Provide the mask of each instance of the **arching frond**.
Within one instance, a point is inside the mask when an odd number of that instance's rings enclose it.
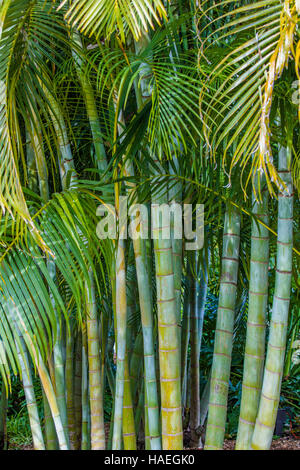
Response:
[[[12,134],[10,126],[10,114],[15,103],[14,96],[10,94],[11,79],[10,75],[12,62],[18,46],[18,40],[22,32],[22,28],[27,17],[32,7],[32,2],[19,0],[16,1],[6,0],[1,4],[0,15],[0,53],[1,57],[0,66],[0,178],[1,182],[0,191],[0,200],[1,214],[8,212],[15,218],[23,220],[22,221],[34,235],[38,243],[44,250],[48,250],[30,216],[22,190],[17,161],[17,149],[15,141],[16,136]]]
[[[166,17],[166,11],[162,0],[95,0],[72,0],[66,15],[67,21],[74,26],[76,25],[81,32],[91,35],[95,34],[98,37],[103,34],[105,38],[109,38],[115,32],[120,35],[121,40],[125,43],[126,31],[129,29],[137,41],[141,35],[142,31],[147,31],[149,26],[154,29],[154,22],[160,24],[162,17]],[[60,6],[61,9],[68,1],[63,0]]]
[[[214,70],[207,80],[210,85],[220,83],[210,100],[207,108],[201,104],[201,113],[205,110],[208,114],[204,117],[204,131],[213,157],[219,149],[223,154],[224,160],[233,154],[230,164],[231,170],[238,162],[242,167],[242,173],[246,170],[246,181],[254,177],[257,171],[265,173],[269,189],[273,194],[272,183],[280,184],[280,179],[274,166],[270,143],[270,115],[274,83],[281,75],[288,62],[294,46],[295,26],[298,22],[296,7],[293,2],[282,2],[278,0],[262,0],[264,1],[251,2],[244,6],[230,7],[237,2],[225,1],[219,3],[224,9],[223,14],[202,27],[200,20],[199,35],[207,36],[201,43],[201,54],[204,62],[209,59],[212,52],[222,40],[221,59],[216,61]],[[212,7],[206,9],[203,5],[202,19],[209,17]],[[212,33],[204,34],[210,26],[213,30],[216,23],[216,28]]]

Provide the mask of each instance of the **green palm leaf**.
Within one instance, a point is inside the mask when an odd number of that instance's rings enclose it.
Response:
[[[225,9],[217,19],[213,19],[200,30],[200,34],[206,36],[201,45],[201,55],[208,60],[216,55],[216,50],[220,51],[222,60],[216,60],[214,69],[207,79],[207,84],[215,89],[207,106],[201,104],[201,111],[206,112],[206,117],[203,113],[204,131],[213,158],[220,149],[224,160],[231,154],[230,170],[239,162],[242,167],[242,173],[247,170],[246,181],[254,177],[257,171],[265,173],[270,191],[273,192],[271,182],[281,183],[274,166],[269,139],[270,131],[270,113],[272,102],[272,93],[275,80],[282,74],[283,68],[287,65],[293,41],[295,14],[295,6],[284,4],[279,0],[262,0],[232,9],[228,5],[237,2],[225,1],[219,3]],[[212,6],[203,12],[203,19],[209,17]],[[219,25],[212,33],[207,28],[213,28],[215,24]],[[223,47],[215,47],[221,42]]]
[[[80,31],[91,35],[96,34],[97,37],[102,34],[107,38],[114,32],[118,32],[123,43],[125,43],[126,34],[129,29],[136,40],[140,38],[143,30],[147,31],[149,26],[154,29],[154,21],[159,24],[162,16],[166,17],[166,12],[162,0],[72,0],[66,15],[68,22],[78,27]],[[68,1],[64,0],[59,7],[62,8]]]

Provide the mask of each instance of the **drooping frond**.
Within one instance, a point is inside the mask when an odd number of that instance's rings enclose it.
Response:
[[[298,16],[294,2],[275,0],[262,0],[233,8],[229,8],[236,2],[226,1],[220,2],[224,9],[223,14],[202,27],[200,19],[199,34],[205,37],[201,45],[200,64],[213,57],[218,49],[221,53],[221,60],[216,60],[214,72],[207,78],[207,83],[211,85],[219,81],[219,86],[212,95],[207,108],[201,104],[201,112],[207,111],[207,116],[203,114],[204,130],[211,153],[214,157],[219,148],[223,153],[224,161],[232,154],[230,169],[240,162],[244,173],[246,169],[246,180],[253,179],[257,171],[266,175],[269,190],[273,193],[272,182],[280,186],[280,179],[274,166],[270,142],[270,113],[272,104],[274,83],[281,75],[293,51],[295,30]],[[208,18],[213,7],[205,8],[204,4],[201,19]],[[214,32],[206,33],[209,26]],[[223,47],[217,47],[221,40]]]
[[[95,270],[94,260],[100,264],[99,282],[101,282],[101,253],[95,230],[90,230],[91,225],[96,227],[96,208],[91,197],[86,195],[79,196],[72,191],[64,194],[57,194],[35,217],[35,222],[38,227],[45,242],[54,255],[56,278],[60,281],[58,286],[48,268],[47,257],[41,253],[32,239],[20,244],[13,240],[6,249],[2,250],[0,261],[1,270],[0,283],[0,372],[9,384],[10,368],[16,374],[19,368],[19,361],[15,342],[22,337],[33,359],[37,357],[42,357],[46,359],[51,352],[56,335],[56,322],[65,317],[68,326],[70,314],[70,305],[75,305],[79,323],[84,312],[84,292],[89,269]],[[69,292],[66,299],[64,294],[65,291]]]
[[[48,249],[37,230],[33,222],[28,210],[22,189],[18,167],[18,147],[16,144],[16,135],[13,135],[10,126],[10,114],[15,104],[14,95],[10,93],[11,79],[10,74],[10,70],[14,55],[17,50],[19,37],[23,34],[22,28],[27,17],[32,7],[32,2],[19,0],[14,1],[6,0],[1,4],[0,17],[0,53],[1,57],[0,66],[0,179],[1,183],[0,188],[0,205],[1,215],[8,211],[15,219],[20,219],[34,235],[37,241],[46,252]]]

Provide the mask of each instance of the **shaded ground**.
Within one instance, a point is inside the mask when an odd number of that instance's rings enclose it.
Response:
[[[271,450],[300,450],[300,434],[297,439],[297,436],[292,434],[287,434],[281,438],[274,439],[272,445]],[[15,445],[14,443],[10,443],[9,450],[33,450],[32,445]],[[224,450],[234,450],[236,441],[232,439],[226,439],[224,443]],[[185,431],[184,436],[185,450],[198,450],[189,447],[189,433]],[[108,440],[109,430],[109,425],[108,423],[105,424],[106,438]]]
[[[286,432],[284,436],[280,438],[274,438],[271,448],[271,450],[300,450],[300,433],[295,434],[295,433]],[[223,449],[231,451],[235,449],[236,439],[225,439]],[[197,450],[197,448],[191,448],[189,444],[190,440],[190,434],[187,430],[184,433],[184,445],[185,449]],[[201,450],[203,449],[198,449]]]

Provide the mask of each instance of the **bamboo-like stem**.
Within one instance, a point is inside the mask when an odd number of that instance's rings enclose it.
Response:
[[[117,355],[116,388],[115,386],[114,421],[113,435],[112,450],[121,450],[122,442],[122,426],[123,410],[124,388],[125,365],[126,345],[126,334],[127,312],[126,289],[125,247],[125,240],[119,237],[116,258],[116,275],[115,292],[116,300],[115,323]],[[122,233],[123,227],[120,228]]]
[[[190,332],[191,354],[190,374],[191,378],[191,392],[190,415],[191,445],[193,447],[199,447],[200,437],[197,432],[200,422],[200,381],[199,358],[200,354],[199,341],[199,325],[198,314],[196,306],[197,286],[197,279],[195,278],[197,270],[196,263],[197,265],[197,252],[194,253],[194,260],[190,257],[189,261],[194,267],[194,274],[191,275],[190,292]]]
[[[162,441],[164,450],[180,450],[183,446],[181,399],[180,366],[180,349],[176,308],[176,302],[174,284],[173,259],[172,248],[172,239],[162,239],[162,225],[160,221],[160,216],[159,205],[168,202],[168,195],[163,195],[155,193],[152,197],[152,228],[154,240],[153,241],[155,257],[157,297],[158,332],[159,334],[159,350],[161,397]],[[156,164],[160,164],[157,160]]]
[[[45,204],[49,199],[49,191],[48,176],[47,165],[43,147],[43,140],[41,128],[40,124],[38,120],[35,115],[34,111],[32,109],[32,113],[34,121],[31,124],[31,129],[27,132],[31,140],[30,141],[27,146],[27,161],[30,165],[28,171],[28,176],[31,180],[38,176],[38,184],[41,198]],[[35,165],[35,174],[33,174],[33,165]],[[34,162],[31,160],[34,156]]]
[[[132,395],[134,402],[136,397],[139,383],[139,379],[141,372],[143,364],[143,337],[142,330],[140,330],[136,337],[131,357],[130,366],[130,375],[131,383]]]
[[[236,446],[236,450],[248,450],[250,447],[258,409],[263,376],[263,372],[265,353],[265,341],[266,315],[268,296],[269,240],[269,232],[267,228],[255,220],[252,220],[251,247],[249,300],[246,343],[245,350],[241,405]],[[262,203],[258,202],[253,193],[253,213],[259,220],[268,226],[268,192],[267,188],[263,188],[262,195]],[[256,194],[258,194],[258,185],[256,184]]]
[[[227,400],[230,374],[235,310],[239,256],[240,234],[240,215],[234,208],[230,211],[226,209],[223,239],[222,265],[219,300],[216,329],[210,391],[210,395],[207,430],[206,436],[205,449],[222,449],[224,438],[227,409]]]
[[[82,335],[78,332],[75,339],[75,363],[74,386],[74,400],[75,422],[75,432],[76,434],[75,449],[78,450],[81,448],[82,420]]]
[[[6,450],[7,448],[7,436],[6,427],[7,409],[8,401],[7,397],[7,393],[4,381],[2,380],[1,388],[0,405],[0,450]]]
[[[82,331],[82,385],[81,383],[82,389],[82,424],[81,433],[82,437],[81,442],[81,450],[89,450],[91,446],[89,428],[89,422],[90,408],[89,404],[88,381],[88,354],[87,333],[86,324],[83,324]]]
[[[185,402],[186,388],[186,384],[188,356],[188,349],[190,337],[190,305],[189,301],[190,297],[189,298],[190,286],[190,277],[191,276],[187,275],[185,281],[184,301],[183,308],[182,330],[181,339],[181,379],[182,395],[182,399],[183,407]]]
[[[147,392],[145,389],[144,400],[144,424],[145,444],[145,450],[149,451],[150,449],[151,451],[150,433],[149,430],[149,418],[147,402],[148,402]]]
[[[11,317],[16,331],[15,344],[18,357],[25,396],[26,404],[28,413],[34,448],[36,450],[45,450],[44,440],[36,400],[32,377],[31,369],[26,345],[17,321],[15,314],[18,310],[11,310]]]
[[[199,346],[199,353],[200,355],[202,340],[203,330],[205,311],[205,307],[207,298],[208,288],[208,271],[210,259],[210,251],[209,247],[207,251],[203,249],[199,254],[200,267],[198,266],[198,277],[200,274],[200,282],[197,283],[196,288],[197,292],[196,299],[196,309],[198,313],[198,324]],[[201,272],[199,274],[199,267]]]
[[[69,445],[69,437],[68,420],[66,398],[66,391],[65,372],[63,356],[62,345],[62,337],[60,319],[57,313],[54,300],[52,294],[50,294],[51,299],[55,313],[56,317],[56,340],[54,344],[53,351],[54,368],[55,380],[55,387],[57,402],[59,409],[60,415],[65,433],[68,445]],[[49,260],[47,263],[47,267],[51,277],[55,282],[56,278],[56,270],[55,263]]]
[[[115,385],[115,379],[111,364],[108,362],[105,364],[107,365],[106,370],[107,378],[110,389],[112,396],[114,395]]]
[[[136,407],[134,419],[135,419],[135,427],[138,441],[141,432],[143,411],[144,412],[145,412],[144,401],[145,401],[144,392],[144,381],[142,377],[141,384],[139,390],[138,400],[137,407]]]
[[[38,370],[42,385],[49,404],[56,431],[58,441],[60,450],[68,450],[67,436],[66,436],[60,415],[58,405],[53,387],[47,370],[40,356],[38,359],[39,363]]]
[[[196,266],[196,274],[198,271],[198,278],[199,276],[199,268],[196,264],[200,262],[200,281],[194,279],[195,293],[191,288],[191,297],[194,297],[194,309],[191,308],[191,332],[190,334],[191,342],[190,393],[190,417],[191,443],[193,447],[197,447],[202,446],[201,437],[201,413],[202,397],[200,401],[200,371],[199,366],[203,327],[208,280],[207,277],[207,261],[205,257],[205,252],[200,252],[195,260]]]
[[[200,425],[203,429],[203,427],[205,423],[208,412],[209,402],[210,391],[211,379],[211,370],[210,370],[204,389],[201,396],[200,405]]]
[[[32,356],[34,362],[37,368],[41,383],[47,399],[51,412],[56,431],[58,441],[60,450],[68,450],[67,436],[66,435],[63,426],[53,385],[49,375],[49,373],[43,361],[40,351],[36,349],[29,335],[26,335],[24,339]],[[18,318],[24,329],[24,323],[20,316]]]
[[[136,302],[134,288],[136,279],[133,279],[128,276],[127,283],[127,315],[128,319],[126,332],[127,356],[128,364],[130,364],[131,359],[133,351],[133,345],[134,347],[133,339],[137,337],[137,332],[130,321],[130,318],[133,318],[136,313]],[[127,275],[129,270],[127,269]]]
[[[112,398],[112,409],[110,422],[110,426],[108,439],[107,448],[108,450],[112,450],[113,427],[114,421],[114,412],[115,392],[115,377],[112,368],[111,362],[108,360],[106,363],[106,367],[107,377],[111,392]]]
[[[21,374],[25,396],[28,413],[34,448],[36,450],[45,450],[45,446],[44,441],[36,400],[32,377],[31,369],[29,361],[25,343],[22,337],[19,331],[19,341],[16,341],[16,348],[18,355],[20,365],[21,369]]]
[[[46,449],[49,450],[58,450],[58,444],[56,432],[48,401],[44,391],[42,387],[43,404],[44,412],[44,423],[45,433]]]
[[[147,409],[148,415],[150,445],[152,450],[157,450],[161,449],[161,442],[159,424],[159,413],[158,402],[157,383],[155,369],[155,360],[153,336],[153,321],[151,289],[149,287],[149,272],[147,258],[146,241],[139,237],[133,239],[133,245],[135,258],[137,279],[138,283],[139,297],[142,325],[143,336],[144,356],[145,384],[145,395],[147,398],[145,405]],[[134,173],[132,162],[126,162],[125,167],[126,175],[133,177]],[[135,186],[131,184],[128,189],[128,194],[131,195],[134,190]],[[145,223],[142,219],[141,224]]]
[[[125,359],[124,387],[123,413],[123,436],[124,450],[136,450],[136,437],[134,417],[130,384],[130,380],[127,353]]]
[[[66,345],[66,362],[65,366],[66,388],[66,402],[67,410],[68,428],[70,443],[70,449],[75,450],[77,441],[76,436],[76,430],[74,395],[74,338],[71,330],[70,334],[67,332]]]
[[[271,445],[277,414],[280,397],[281,386],[286,346],[288,318],[291,288],[292,268],[293,230],[293,190],[291,174],[292,146],[289,141],[287,148],[280,148],[279,155],[279,175],[286,187],[280,191],[278,201],[278,225],[277,254],[275,288],[273,300],[272,313],[263,382],[258,413],[252,439],[251,448],[256,450],[268,450]]]
[[[153,336],[153,328],[152,305],[148,282],[149,276],[147,268],[146,247],[143,239],[139,238],[133,240],[138,284],[143,336],[144,360],[145,382],[145,391],[147,398],[146,404],[148,416],[150,446],[151,450],[157,450],[161,449],[161,442],[159,424],[159,413],[156,375],[155,364],[155,358]]]
[[[74,59],[77,75],[80,83],[86,106],[86,109],[88,117],[93,138],[93,142],[95,150],[96,160],[97,166],[99,170],[104,171],[107,169],[107,159],[105,149],[103,142],[101,128],[98,115],[94,93],[93,89],[87,76],[82,69],[82,60],[73,48],[72,52]],[[83,47],[80,35],[76,30],[73,30],[72,37],[73,40],[82,51]]]
[[[98,322],[97,319],[97,311],[95,293],[94,280],[93,273],[89,270],[90,286],[86,285],[87,299],[87,327],[88,349],[89,379],[90,400],[91,422],[91,444],[92,450],[105,450],[104,414],[103,409],[103,399],[101,377],[100,346]]]
[[[182,273],[182,252],[183,246],[182,239],[175,239],[174,234],[178,233],[177,226],[176,228],[175,223],[182,223],[171,213],[171,231],[172,247],[173,259],[174,281],[174,285],[176,300],[176,308],[178,324],[179,325],[181,324],[181,295]],[[172,185],[169,189],[169,202],[172,203],[174,202],[180,204],[182,203],[182,183],[179,181],[175,183],[170,182]],[[177,158],[174,157],[173,160],[177,173],[178,174],[179,167]],[[173,168],[170,163],[169,167],[170,169],[170,174],[176,174]],[[180,327],[178,328],[179,338],[181,340],[181,332]]]
[[[38,191],[38,187],[37,170],[35,156],[30,134],[27,128],[26,131],[26,157],[28,180],[28,186],[32,191],[36,192]]]
[[[127,284],[127,303],[128,321],[126,333],[126,350],[125,363],[124,386],[123,415],[123,442],[125,450],[136,450],[136,437],[134,416],[132,391],[130,375],[129,370],[129,351],[132,346],[132,335],[133,331],[132,327],[129,322],[130,315],[134,310],[134,306],[135,304],[133,292],[131,292],[130,287],[134,289],[134,283],[132,282],[132,278],[129,278]],[[130,284],[133,284],[131,287]]]
[[[158,219],[153,227],[158,237],[154,244],[156,264],[157,300],[158,308],[159,335],[160,347],[160,365],[164,364],[161,379],[162,410],[162,440],[164,449],[180,449],[182,445],[182,437],[180,383],[180,336],[178,325],[180,321],[182,248],[182,240],[174,240],[174,219],[172,215],[171,232],[171,239],[166,241],[167,247],[164,240],[160,240],[161,230]],[[150,446],[152,450],[161,448],[159,417],[158,413],[159,409],[158,396],[156,382],[155,359],[153,337],[152,300],[149,295],[150,289],[146,289],[146,302],[141,307],[142,322],[144,339],[145,381],[145,406],[147,413],[145,420],[145,436],[149,435]],[[137,266],[137,275],[139,284],[140,302],[144,298],[145,288],[149,281],[150,272],[147,265],[147,247],[142,257],[142,241],[134,246]],[[152,73],[150,69],[148,74],[141,74],[140,91],[137,95],[138,105],[145,101],[151,92],[149,79]],[[149,44],[149,36],[145,33],[135,45],[137,53]],[[177,184],[174,191],[170,190],[170,197],[178,201],[180,190]],[[159,217],[157,204],[161,200],[160,196],[154,205],[154,218]],[[175,342],[175,347],[170,347],[170,339],[175,330],[176,337]],[[143,63],[142,68],[146,70],[150,67]],[[162,202],[168,202],[168,195],[166,195]],[[167,272],[164,272],[164,261],[166,261]],[[176,286],[174,278],[174,267],[176,271]],[[166,293],[166,299],[163,298]]]
[[[67,130],[64,118],[61,111],[60,106],[53,94],[48,92],[45,87],[45,93],[50,105],[50,111],[55,131],[59,149],[59,165],[60,177],[63,190],[65,190],[67,186],[67,178],[69,171],[71,175],[70,181],[76,181],[77,177],[75,173],[75,166],[70,144],[68,136]]]

